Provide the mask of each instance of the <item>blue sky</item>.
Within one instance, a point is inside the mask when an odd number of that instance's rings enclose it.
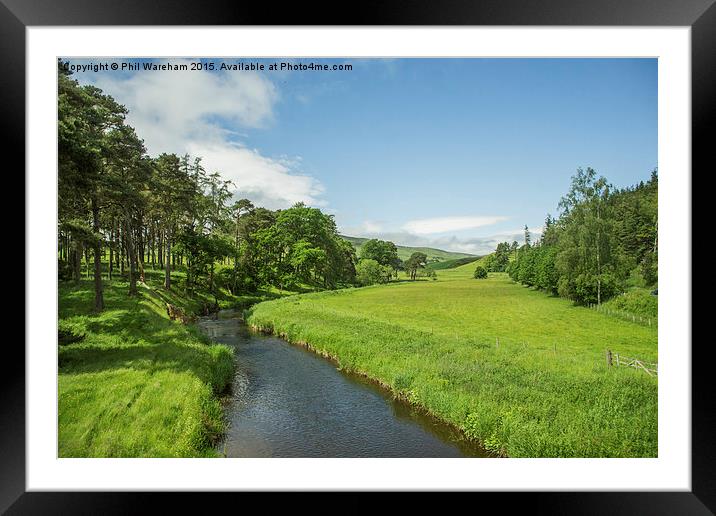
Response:
[[[271,208],[285,208],[299,199],[334,214],[340,229],[348,235],[387,238],[404,245],[426,245],[478,254],[491,251],[498,241],[518,239],[524,224],[538,232],[547,213],[557,214],[557,205],[577,167],[591,166],[617,186],[628,186],[648,177],[657,164],[657,59],[376,59],[342,60],[303,59],[290,62],[354,65],[352,71],[189,71],[87,72],[74,75],[83,83],[93,82],[130,109],[129,122],[145,140],[149,152],[187,152],[203,156],[208,170],[218,170],[236,183],[239,195]],[[69,60],[73,63],[105,62],[96,60]],[[260,60],[266,65],[287,59]],[[258,62],[250,58],[230,62]],[[174,64],[189,61],[169,59]]]

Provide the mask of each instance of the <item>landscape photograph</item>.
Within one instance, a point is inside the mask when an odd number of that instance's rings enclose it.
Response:
[[[61,458],[157,457],[204,458],[340,457],[345,458],[653,458],[658,456],[658,59],[649,58],[145,58],[63,57],[57,60],[57,178],[57,256],[57,455]]]

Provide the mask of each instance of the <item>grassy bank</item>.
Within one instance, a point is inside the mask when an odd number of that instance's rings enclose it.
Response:
[[[396,393],[460,428],[467,436],[481,440],[488,449],[513,457],[648,457],[657,455],[657,380],[641,371],[605,366],[605,349],[653,362],[657,361],[657,330],[619,320],[515,284],[501,273],[484,280],[471,279],[474,263],[453,269],[438,271],[439,281],[405,282],[381,286],[296,296],[259,304],[249,311],[249,324],[283,335],[291,341],[308,343],[318,351],[335,357],[344,368],[361,372],[389,386]]]
[[[87,280],[77,285],[61,282],[59,286],[59,329],[60,333],[58,389],[59,431],[59,456],[64,457],[180,457],[215,456],[214,444],[223,431],[225,425],[217,394],[224,390],[233,375],[233,354],[229,347],[209,343],[195,328],[169,320],[166,311],[166,301],[190,311],[198,309],[201,299],[190,300],[176,293],[140,286],[138,298],[127,297],[128,284],[124,281],[114,280],[105,284],[105,311],[95,315],[91,310],[93,295],[92,281]]]
[[[657,319],[658,315],[658,298],[651,293],[653,289],[635,287],[622,294],[615,297],[604,304],[604,307],[629,314]]]

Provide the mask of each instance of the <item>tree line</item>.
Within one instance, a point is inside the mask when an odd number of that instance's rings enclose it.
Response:
[[[525,225],[525,242],[519,249],[516,242],[500,244],[490,263],[491,270],[506,270],[515,281],[571,299],[580,304],[599,303],[624,291],[628,284],[636,282],[646,286],[654,286],[658,280],[658,174],[655,169],[647,181],[628,188],[616,189],[605,178],[600,176],[590,167],[585,170],[580,168],[572,178],[570,189],[559,203],[560,213],[558,218],[547,216],[541,238],[532,243],[529,230]]]
[[[399,258],[396,245],[392,242],[376,239],[370,239],[363,244],[360,251],[360,258],[356,268],[357,272],[356,280],[358,285],[365,286],[380,283],[386,283],[398,277],[398,271],[404,271],[409,278],[414,281],[419,277],[437,278],[436,274],[433,270],[425,269],[429,259],[424,252],[413,252],[409,258],[404,261]]]
[[[236,200],[236,185],[223,179],[219,171],[206,171],[200,157],[167,153],[153,157],[149,156],[142,140],[126,121],[127,109],[101,90],[91,85],[80,85],[58,60],[58,274],[60,279],[79,282],[83,274],[94,279],[94,309],[100,312],[104,307],[103,280],[121,276],[129,281],[128,295],[136,295],[138,282],[144,282],[146,267],[163,270],[164,288],[173,289],[178,277],[187,295],[192,296],[199,290],[217,296],[222,288],[232,294],[253,293],[265,287],[289,290],[302,288],[331,289],[390,281],[402,269],[414,280],[425,267],[428,258],[422,253],[416,253],[404,263],[398,257],[395,243],[374,239],[366,242],[359,259],[353,246],[339,235],[333,216],[301,203],[280,211],[257,206],[247,199]],[[177,269],[183,274],[172,276]]]
[[[127,109],[97,87],[78,83],[58,61],[58,220],[58,271],[60,279],[80,281],[84,261],[88,275],[91,267],[95,293],[94,308],[104,309],[103,279],[120,275],[128,279],[130,295],[136,295],[138,282],[143,281],[147,265],[164,270],[164,288],[172,289],[172,270],[180,269],[185,275],[182,285],[191,296],[198,288],[216,294],[221,287],[233,293],[252,292],[266,284],[289,289],[298,284],[331,288],[354,283],[357,258],[351,245],[339,236],[332,216],[299,203],[288,209],[274,211],[255,206],[247,199],[234,200],[235,185],[223,179],[218,171],[206,172],[200,157],[164,153],[156,157],[149,157],[141,139],[126,121]]]

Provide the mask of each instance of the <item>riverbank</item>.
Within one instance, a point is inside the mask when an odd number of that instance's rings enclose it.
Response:
[[[236,366],[231,397],[224,406],[229,426],[219,448],[226,457],[337,457],[346,458],[369,457],[457,457],[486,457],[488,453],[450,427],[410,405],[396,399],[372,381],[339,370],[334,363],[315,353],[277,337],[250,330],[233,311],[221,311],[218,316],[201,318],[197,325],[214,340],[231,346],[235,352]]]
[[[481,441],[488,450],[511,457],[652,457],[657,455],[657,379],[641,371],[606,366],[603,355],[606,348],[650,361],[657,360],[657,330],[612,318],[520,286],[500,274],[485,280],[473,280],[457,270],[443,273],[436,282],[414,282],[297,296],[259,304],[247,311],[249,325],[307,346],[337,361],[343,368],[368,376],[414,404],[460,429],[466,436]]]
[[[225,390],[233,375],[233,352],[228,346],[213,343],[192,326],[169,320],[166,304],[170,303],[190,315],[203,307],[201,298],[189,299],[176,292],[140,285],[138,297],[127,297],[128,284],[121,280],[105,281],[104,289],[106,310],[99,314],[92,313],[93,286],[90,279],[78,284],[59,282],[58,447],[60,457],[216,457],[215,444],[224,432],[226,424],[218,396]],[[237,298],[224,303],[241,306],[243,301]]]

